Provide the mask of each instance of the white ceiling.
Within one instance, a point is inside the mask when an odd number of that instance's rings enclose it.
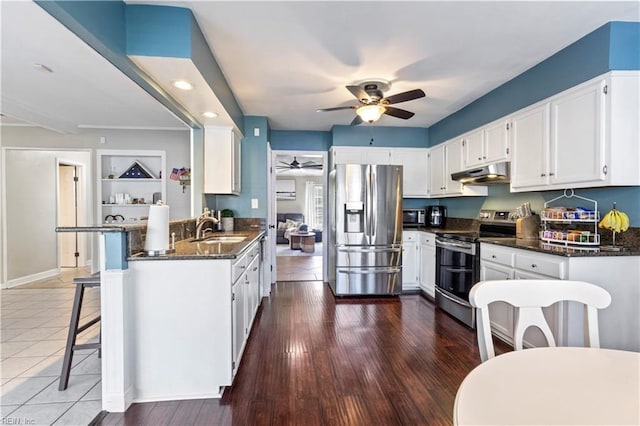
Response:
[[[76,133],[85,128],[123,128],[186,129],[185,125],[148,94],[36,4],[29,1],[0,1],[1,27],[1,108],[3,125],[24,125],[29,123],[65,133]],[[34,64],[42,64],[51,69],[52,73],[36,68]]]
[[[349,124],[353,118],[353,110],[317,113],[317,108],[356,104],[356,100],[343,86],[371,79],[385,79],[393,84],[387,95],[417,88],[423,89],[428,97],[396,105],[417,113],[408,121],[386,116],[374,125],[428,127],[609,21],[640,21],[640,2],[633,1],[542,2],[421,1],[405,2],[352,2],[136,1],[126,2],[182,6],[192,10],[245,115],[267,116],[273,130],[329,130],[333,124]],[[93,51],[31,2],[2,2],[2,112],[11,117],[24,118],[16,113],[21,109],[31,112],[31,120],[57,121],[68,126],[176,128],[180,126],[179,121]],[[36,70],[32,63],[43,63],[56,71],[52,75]]]

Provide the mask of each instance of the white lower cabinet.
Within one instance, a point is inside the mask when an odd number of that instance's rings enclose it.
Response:
[[[403,231],[403,256],[402,260],[403,268],[403,290],[420,290],[433,299],[435,296],[435,257],[436,253],[435,244],[435,234],[421,231]]]
[[[232,267],[232,281],[234,278],[232,289],[232,300],[233,354],[232,366],[234,376],[237,371],[244,348],[250,332],[259,303],[260,273],[260,244],[254,244],[243,256],[235,260]]]
[[[132,341],[133,401],[171,400],[220,397],[220,388],[231,385],[239,364],[260,300],[259,295],[260,245],[257,241],[236,259],[156,260],[130,261],[126,273],[130,284],[128,301],[131,313],[126,332],[135,337]]]
[[[514,285],[521,279],[556,279],[584,281],[600,286],[610,293],[612,300],[610,307],[598,311],[600,343],[602,348],[636,351],[640,351],[640,321],[631,319],[640,318],[640,306],[637,302],[640,298],[640,256],[565,256],[540,253],[522,249],[516,249],[482,242],[481,247],[481,280],[502,279],[514,279]],[[542,309],[559,346],[581,346],[585,345],[583,328],[584,318],[584,309],[582,305],[572,302],[564,302]],[[514,317],[513,308],[505,304],[491,304],[490,315],[496,314],[491,318],[493,334],[512,344]],[[539,330],[532,328],[525,335],[525,346],[546,346],[546,341]]]
[[[420,264],[419,285],[421,290],[431,298],[435,300],[435,287],[436,265],[436,258],[435,235],[432,233],[420,232]]]
[[[418,262],[420,245],[419,240],[419,232],[415,231],[403,231],[402,260],[402,287],[403,291],[418,289],[419,281],[419,266]]]

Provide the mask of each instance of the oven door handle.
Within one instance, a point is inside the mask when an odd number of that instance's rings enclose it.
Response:
[[[439,245],[446,247],[451,247],[467,249],[471,249],[472,247],[471,245],[462,243],[458,243],[447,241],[440,239],[437,238],[436,241]]]
[[[442,296],[450,301],[462,306],[468,307],[472,307],[470,303],[463,302],[457,299],[452,297],[440,288],[436,287],[436,291]]]

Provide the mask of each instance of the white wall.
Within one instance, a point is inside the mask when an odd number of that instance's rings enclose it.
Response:
[[[4,148],[4,194],[6,205],[5,214],[6,262],[4,266],[6,277],[2,282],[11,285],[46,277],[57,273],[58,264],[56,227],[57,223],[57,185],[58,161],[63,159],[81,165],[85,171],[91,175],[91,151],[63,151],[18,149]],[[88,254],[90,247],[86,244],[81,250]],[[85,221],[90,219],[90,212],[85,211]]]
[[[172,168],[190,167],[190,131],[104,130],[94,130],[72,135],[65,135],[34,127],[15,127],[1,126],[0,133],[5,158],[1,175],[5,184],[2,195],[5,208],[0,213],[5,226],[1,227],[6,241],[2,255],[6,262],[0,262],[0,285],[9,286],[45,277],[57,272],[56,215],[56,194],[57,158],[87,163],[86,168],[88,179],[88,223],[92,225],[96,204],[95,149],[166,150],[167,170],[162,172],[168,178]],[[172,219],[191,217],[191,193],[189,188],[183,193],[178,181],[167,180],[167,202],[171,207]],[[106,144],[99,143],[102,136],[106,138]],[[83,150],[86,158],[77,153]]]
[[[163,175],[167,177],[167,203],[171,208],[171,219],[178,219],[186,218],[191,216],[191,192],[189,188],[183,193],[178,181],[173,181],[168,179],[172,168],[190,167],[190,132],[188,128],[183,131],[129,130],[87,130],[79,134],[65,135],[39,128],[27,127],[1,127],[2,145],[6,147],[20,147],[54,149],[119,149],[142,150],[166,150],[166,160],[167,170],[163,171]],[[96,190],[95,176],[91,175],[92,193]],[[106,137],[106,143],[100,144],[100,137]],[[96,161],[94,153],[91,164],[95,167]]]
[[[321,184],[323,183],[323,176],[277,176],[275,180],[295,180],[296,194],[296,200],[277,200],[277,213],[305,213],[306,193],[306,182],[309,181],[315,182]]]

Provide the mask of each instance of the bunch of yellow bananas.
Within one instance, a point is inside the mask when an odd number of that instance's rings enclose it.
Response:
[[[613,209],[605,215],[599,223],[599,227],[611,230],[615,232],[622,232],[626,231],[629,227],[629,219],[627,214],[616,209],[615,202],[613,208]]]

